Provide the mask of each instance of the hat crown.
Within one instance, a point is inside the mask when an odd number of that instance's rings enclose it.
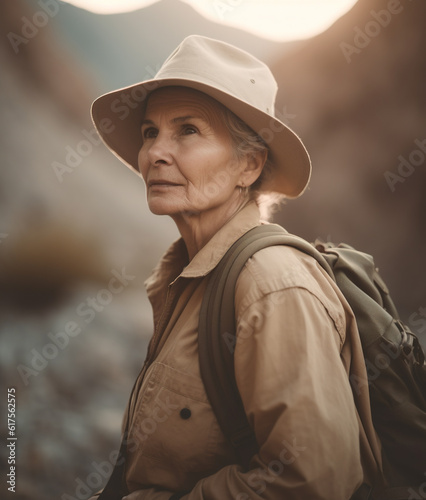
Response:
[[[197,35],[191,35],[183,40],[173,53],[168,57],[158,72],[155,78],[159,80],[179,78],[200,81],[200,76],[204,83],[233,96],[274,117],[274,108],[277,91],[277,84],[270,70],[264,63],[245,51],[224,42]]]

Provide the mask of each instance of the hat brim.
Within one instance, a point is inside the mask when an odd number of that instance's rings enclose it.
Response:
[[[166,78],[149,80],[116,90],[100,96],[93,102],[91,110],[92,119],[97,130],[107,147],[130,168],[140,175],[138,167],[138,154],[142,145],[141,124],[144,104],[149,93],[159,88],[170,86],[183,86],[203,92],[215,99],[235,114],[264,139],[271,151],[271,158],[274,168],[262,183],[261,190],[265,192],[277,192],[285,195],[289,198],[295,198],[301,195],[308,185],[311,173],[311,162],[307,151],[300,138],[283,122],[251,105],[237,97],[204,83],[186,78]]]

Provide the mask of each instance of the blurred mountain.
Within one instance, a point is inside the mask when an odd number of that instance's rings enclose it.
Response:
[[[415,331],[414,316],[418,308],[424,304],[426,293],[424,274],[426,247],[426,60],[424,55],[426,51],[426,2],[408,1],[359,0],[352,9],[325,32],[301,44],[293,51],[278,58],[272,65],[280,87],[277,103],[277,110],[285,109],[291,118],[290,124],[303,138],[312,157],[314,170],[310,189],[300,199],[289,203],[278,217],[287,228],[312,240],[317,237],[346,242],[373,254],[405,319],[411,318],[411,326]]]
[[[236,45],[265,60],[270,60],[292,47],[296,43],[279,43],[263,39],[247,32],[213,22],[205,18],[189,5],[178,0],[162,0],[140,10],[112,15],[101,15],[85,11],[66,3],[61,4],[60,11],[55,19],[55,28],[58,34],[79,59],[87,64],[97,77],[99,89],[102,92],[128,85],[153,76],[170,53],[187,35],[196,34],[217,38]]]

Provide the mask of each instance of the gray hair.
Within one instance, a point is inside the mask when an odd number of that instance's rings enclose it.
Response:
[[[268,176],[274,167],[271,157],[270,149],[264,140],[243,121],[225,106],[219,105],[219,111],[224,124],[230,135],[237,158],[241,158],[258,153],[267,152],[266,160],[259,178],[249,187],[249,197],[254,200],[260,209],[263,220],[269,220],[278,209],[285,199],[285,195],[277,193],[262,193],[261,189],[264,178]]]

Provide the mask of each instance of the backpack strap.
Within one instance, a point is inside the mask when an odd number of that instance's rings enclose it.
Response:
[[[129,493],[125,481],[125,471],[126,441],[124,436],[120,446],[120,450],[113,470],[104,489],[100,493],[97,500],[116,500],[121,498]]]
[[[280,226],[271,224],[256,227],[246,233],[231,246],[210,276],[205,292],[200,312],[198,341],[201,376],[209,399],[221,428],[228,440],[234,448],[239,462],[247,469],[252,456],[258,451],[258,445],[253,431],[248,421],[235,379],[234,368],[234,348],[236,340],[235,309],[234,299],[236,282],[241,271],[248,259],[258,251],[269,246],[282,245],[293,246],[314,257],[332,277],[333,272],[325,259],[313,246],[301,238],[288,233]]]

